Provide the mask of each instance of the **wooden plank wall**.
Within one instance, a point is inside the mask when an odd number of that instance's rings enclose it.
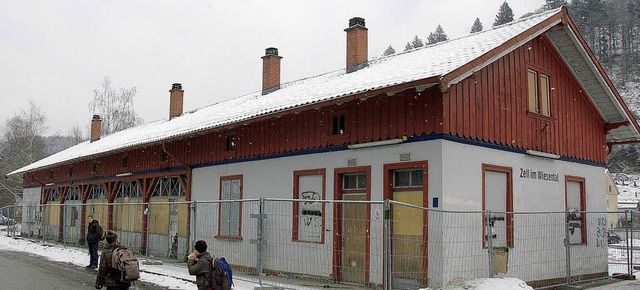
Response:
[[[518,148],[536,150],[574,158],[602,163],[606,163],[604,122],[577,82],[547,39],[543,36],[529,42],[453,86],[443,94],[443,132],[447,134]],[[528,113],[526,72],[529,67],[551,76],[551,117]]]
[[[162,161],[162,146],[155,145],[83,161],[73,164],[73,181],[128,172],[142,172],[183,166],[183,162],[192,165],[323,148],[330,146],[376,141],[423,134],[442,133],[522,149],[531,149],[579,159],[602,163],[606,162],[604,122],[547,40],[542,36],[527,43],[470,76],[442,93],[435,86],[420,93],[412,88],[391,96],[384,94],[314,109],[296,111],[290,114],[223,128],[167,143],[167,150],[180,160]],[[538,70],[551,75],[551,118],[527,113],[527,67]],[[68,181],[69,165],[53,168],[53,178],[49,178],[49,169],[34,173],[35,179],[44,183]],[[347,135],[332,136],[333,116],[344,113]],[[236,150],[225,152],[226,136],[235,136]],[[29,178],[24,178],[25,187],[38,185]],[[122,168],[123,156],[128,156],[129,167]],[[92,173],[93,162],[97,162],[97,173]]]
[[[323,148],[330,146],[384,140],[414,135],[429,134],[442,131],[438,122],[441,118],[441,93],[434,87],[421,92],[411,89],[392,96],[380,95],[366,99],[355,100],[337,105],[333,104],[323,108],[298,112],[257,122],[251,122],[197,135],[167,144],[166,149],[182,161],[173,160],[162,161],[162,147],[158,145],[132,150],[128,152],[120,152],[93,160],[86,160],[73,164],[73,180],[86,179],[102,176],[113,176],[120,173],[149,171],[182,166],[182,162],[194,165],[237,159]],[[68,181],[68,166],[53,168],[53,178],[49,178],[49,169],[34,173],[35,179],[46,182],[61,182]],[[345,114],[347,135],[332,137],[333,115]],[[226,137],[231,135],[235,137],[236,151],[225,151]],[[122,159],[127,155],[129,167],[122,168]],[[29,178],[25,178],[25,186],[37,186]],[[98,164],[96,173],[91,173],[94,160]]]

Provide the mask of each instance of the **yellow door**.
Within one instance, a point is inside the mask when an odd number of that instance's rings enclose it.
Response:
[[[393,270],[394,284],[423,285],[423,267],[422,263],[424,254],[423,235],[424,219],[423,210],[416,208],[395,204],[392,209],[393,213],[392,226],[392,240]],[[393,193],[393,200],[421,207],[423,206],[423,191],[399,191]]]
[[[344,203],[342,209],[342,231],[343,235],[342,254],[342,281],[362,284],[366,282],[367,258],[366,252],[367,214],[367,205],[363,203]],[[366,193],[359,193],[357,194],[343,194],[343,200],[348,201],[366,201]]]

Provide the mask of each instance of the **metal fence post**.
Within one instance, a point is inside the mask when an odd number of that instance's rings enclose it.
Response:
[[[192,227],[192,231],[191,233],[187,235],[187,244],[189,248],[193,243],[193,238],[194,240],[197,236],[197,224],[198,226],[197,219],[197,201],[191,201],[190,207],[191,209],[191,213]]]
[[[491,222],[491,211],[487,211],[486,214],[485,219],[485,223],[487,230],[486,229],[487,235],[486,234],[489,267],[489,278],[493,278],[494,276],[494,270],[493,249],[493,240],[492,242],[493,236]]]
[[[566,267],[567,285],[571,285],[571,252],[570,248],[571,244],[570,239],[570,214],[568,210],[568,208],[565,212],[565,237],[566,259]]]
[[[632,275],[632,270],[630,257],[630,253],[629,236],[630,238],[629,230],[630,226],[629,221],[629,210],[625,210],[625,239],[626,249],[627,267],[627,271],[628,275]]]
[[[250,242],[253,244],[256,244],[257,250],[257,254],[256,269],[258,277],[258,284],[262,287],[263,267],[263,253],[266,242],[264,239],[264,227],[263,223],[267,216],[264,212],[265,208],[265,198],[260,198],[259,200],[258,213],[251,214],[251,218],[257,218],[256,225],[257,223],[256,232],[256,240],[252,239]]]
[[[384,265],[383,264],[384,289],[387,290],[392,289],[392,268],[391,241],[391,231],[390,208],[390,204],[389,200],[384,200],[384,211],[383,234],[383,251],[384,257],[383,261]]]
[[[630,271],[629,274],[632,274],[633,268],[633,243],[633,237],[634,219],[634,215],[632,210],[630,213],[630,237],[631,243],[630,241],[631,248],[629,251],[629,262],[630,266],[629,267]]]
[[[48,205],[47,207],[46,204],[43,206],[41,219],[42,237],[42,243],[44,247],[46,239],[47,236],[48,228],[46,225],[46,218],[48,213],[47,211]]]
[[[146,220],[147,218],[145,233],[146,231],[146,235],[145,254],[145,259],[148,260],[149,258],[149,246],[150,242],[149,237],[149,225],[151,218],[151,203],[147,203],[146,206],[147,204],[146,210],[145,208],[144,213],[146,216]]]

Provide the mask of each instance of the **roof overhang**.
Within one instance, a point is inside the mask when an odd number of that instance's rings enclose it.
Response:
[[[441,90],[446,91],[450,86],[459,82],[531,40],[541,35],[545,35],[549,40],[577,80],[584,91],[591,101],[606,124],[606,140],[608,144],[640,143],[640,127],[595,56],[579,33],[574,23],[570,18],[564,6],[561,11],[523,33],[513,38],[502,45],[444,76],[441,81]]]

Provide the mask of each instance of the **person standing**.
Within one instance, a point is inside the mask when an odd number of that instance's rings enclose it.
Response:
[[[210,285],[211,265],[212,257],[208,251],[207,253],[207,244],[204,240],[200,240],[195,243],[193,252],[188,256],[187,266],[189,274],[196,276],[196,282],[198,290],[217,289]]]
[[[86,239],[89,248],[90,262],[86,267],[89,268],[94,269],[98,268],[98,244],[101,239],[103,230],[98,221],[94,219],[92,215],[89,215],[88,218],[89,223],[88,228]]]
[[[111,265],[112,261],[112,255],[114,250],[120,247],[120,241],[117,235],[113,230],[109,230],[106,236],[106,240],[109,245],[107,249],[103,251],[100,257],[100,263],[97,274],[95,286],[96,289],[102,289],[103,286],[107,286],[107,290],[127,290],[131,286],[131,282],[123,282],[119,281],[118,277],[114,277],[112,273],[118,273],[118,271]]]

